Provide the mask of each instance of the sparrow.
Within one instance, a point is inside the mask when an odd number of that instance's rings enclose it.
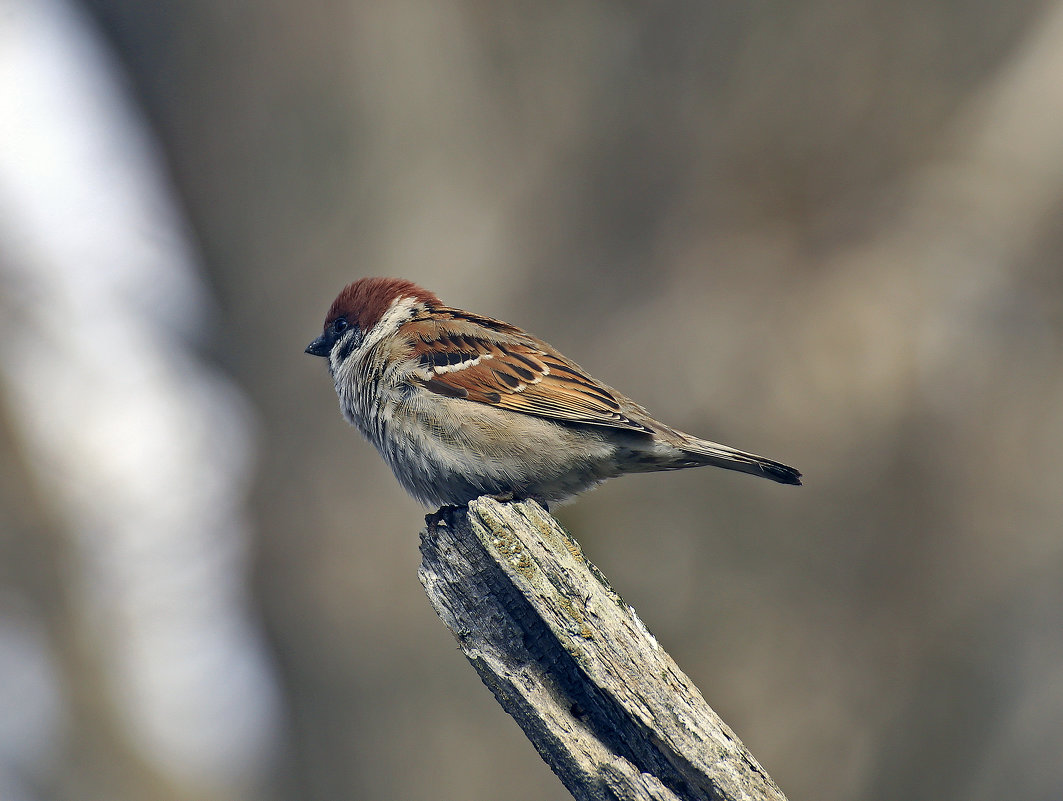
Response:
[[[711,465],[767,478],[783,484],[800,485],[800,472],[784,464],[689,435],[653,419],[645,408],[594,378],[547,343],[506,322],[444,305],[435,294],[409,281],[395,278],[363,278],[343,288],[325,316],[323,332],[304,351],[327,360],[343,416],[377,449],[408,493],[428,506],[462,506],[484,494],[509,499],[534,499],[546,505],[562,502],[609,479],[623,474],[692,468]]]

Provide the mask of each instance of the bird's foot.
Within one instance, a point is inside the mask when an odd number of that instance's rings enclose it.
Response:
[[[434,534],[439,525],[444,522],[447,516],[459,509],[464,507],[453,505],[442,505],[436,512],[425,515],[425,521],[429,534]]]

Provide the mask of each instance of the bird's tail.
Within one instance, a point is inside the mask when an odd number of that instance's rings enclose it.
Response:
[[[681,466],[694,466],[709,465],[759,476],[784,484],[801,485],[801,474],[798,470],[778,462],[753,454],[708,441],[691,437],[679,447],[683,454],[693,462]]]

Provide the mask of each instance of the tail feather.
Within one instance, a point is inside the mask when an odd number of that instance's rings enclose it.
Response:
[[[703,440],[695,440],[682,446],[683,453],[699,465],[713,466],[763,477],[783,484],[801,485],[801,473],[796,469],[775,461],[753,454]]]

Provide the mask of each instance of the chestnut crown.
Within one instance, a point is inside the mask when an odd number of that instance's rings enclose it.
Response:
[[[347,328],[352,327],[363,333],[373,328],[397,299],[410,297],[432,306],[442,306],[441,302],[435,294],[407,280],[393,278],[376,277],[360,279],[346,286],[334,300],[325,318],[322,335],[309,344],[304,351],[315,356],[327,357],[332,347]]]

